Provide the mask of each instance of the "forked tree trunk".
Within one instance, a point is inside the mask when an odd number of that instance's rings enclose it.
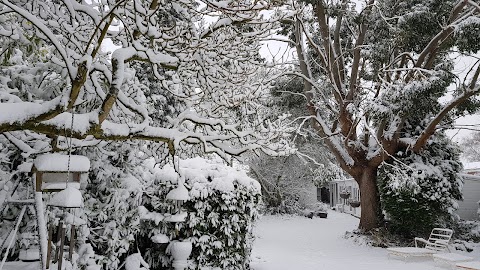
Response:
[[[359,185],[360,190],[361,214],[360,220],[359,229],[369,231],[375,228],[379,227],[380,223],[379,216],[379,202],[380,204],[377,182],[377,167],[371,168],[367,167],[362,170],[361,176],[357,179],[355,179]]]

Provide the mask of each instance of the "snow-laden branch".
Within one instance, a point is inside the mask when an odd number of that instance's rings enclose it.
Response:
[[[43,23],[36,17],[32,14],[26,10],[12,3],[7,0],[2,0],[2,3],[21,16],[30,22],[44,34],[53,45],[58,52],[61,56],[68,71],[70,79],[73,81],[76,76],[75,70],[67,54],[63,45],[57,38],[55,34]]]
[[[11,12],[8,20],[0,22],[0,29],[19,29],[18,34],[8,33],[4,36],[8,53],[0,75],[0,132],[27,131],[47,135],[56,146],[58,137],[72,137],[79,140],[128,140],[135,139],[166,143],[172,152],[189,144],[199,145],[205,152],[213,152],[223,156],[231,154],[236,155],[251,149],[262,149],[273,154],[288,150],[286,139],[282,138],[283,127],[278,123],[263,123],[258,115],[259,99],[269,86],[259,81],[266,80],[257,74],[259,68],[264,66],[258,56],[261,40],[269,36],[273,28],[277,30],[279,18],[273,16],[265,20],[260,12],[269,6],[267,2],[240,3],[216,1],[206,1],[206,11],[198,11],[198,1],[185,0],[162,3],[155,1],[80,2],[76,1],[46,2],[32,3],[26,1],[13,4],[5,0],[6,6],[1,10]],[[207,28],[203,23],[206,14],[214,14],[219,19]],[[116,46],[112,53],[99,49],[108,39]],[[26,40],[25,44],[16,41]]]
[[[469,98],[475,95],[480,93],[480,86],[475,87],[477,88],[472,89],[468,89],[463,93],[449,102],[436,114],[426,127],[418,138],[412,143],[412,147],[413,151],[417,152],[424,147],[431,135],[433,135],[438,125],[445,117],[445,116],[457,106],[465,101]]]
[[[452,11],[449,20],[449,25],[443,28],[436,36],[432,38],[428,44],[419,55],[415,64],[415,67],[420,67],[424,66],[424,65],[428,55],[432,60],[434,57],[436,48],[442,44],[453,32],[455,28],[455,25],[462,21],[462,19],[458,17],[463,9],[467,4],[468,1],[461,0],[463,1],[459,1]],[[470,15],[464,14],[464,19]],[[425,67],[428,68],[430,67]]]
[[[23,152],[23,156],[26,157],[30,156],[33,153],[35,153],[35,150],[26,143],[20,139],[19,139],[9,132],[5,132],[4,134],[3,132],[3,136],[13,144],[20,150]]]

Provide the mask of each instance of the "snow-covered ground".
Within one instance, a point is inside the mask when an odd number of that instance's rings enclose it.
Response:
[[[352,240],[343,238],[346,231],[353,231],[358,225],[358,219],[349,215],[330,211],[327,219],[316,218],[312,219],[294,216],[262,216],[256,225],[255,232],[256,238],[253,246],[251,266],[253,270],[331,270],[378,270],[382,269],[397,270],[433,270],[446,269],[435,265],[432,260],[403,261],[388,257],[386,249],[360,245]],[[480,259],[480,253],[476,252],[468,253],[454,252]]]
[[[312,219],[296,216],[262,216],[255,227],[256,239],[253,246],[251,266],[253,270],[366,270],[437,270],[446,269],[435,265],[431,259],[410,261],[405,261],[387,257],[387,249],[366,246],[356,243],[351,239],[344,239],[345,232],[354,230],[358,225],[358,219],[349,215],[330,211],[327,219],[316,218]],[[37,270],[39,267],[33,263],[16,262],[7,264],[4,270]],[[473,257],[480,261],[480,248],[474,251],[470,253],[454,252]]]

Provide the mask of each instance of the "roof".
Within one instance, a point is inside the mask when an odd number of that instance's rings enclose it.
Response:
[[[34,161],[34,165],[37,171],[50,172],[68,172],[66,171],[75,172],[88,172],[90,168],[90,162],[88,158],[84,156],[76,155],[66,155],[55,153],[53,154],[46,154],[38,156]]]
[[[461,175],[464,179],[465,180],[480,181],[480,175],[475,175],[463,173],[458,174]]]
[[[480,170],[480,162],[467,162],[469,163],[464,163],[464,170],[476,170],[474,169]]]

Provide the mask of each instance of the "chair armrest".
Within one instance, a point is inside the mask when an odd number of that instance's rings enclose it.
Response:
[[[414,238],[415,242],[415,247],[418,247],[418,242],[420,242],[426,245],[426,244],[431,243],[423,238],[416,237]]]

